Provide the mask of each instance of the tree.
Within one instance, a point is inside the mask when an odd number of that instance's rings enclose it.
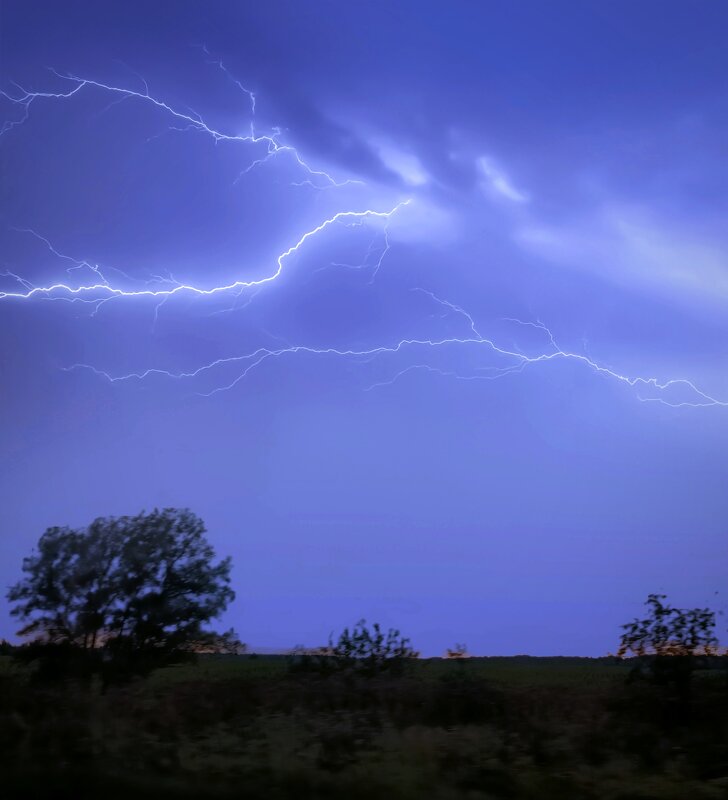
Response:
[[[649,612],[647,617],[624,625],[617,657],[623,658],[629,654],[639,658],[635,675],[645,675],[655,683],[674,685],[682,699],[686,699],[692,674],[699,659],[716,654],[718,641],[714,633],[716,613],[706,608],[682,609],[673,607],[666,603],[666,595],[650,594],[646,602]]]
[[[187,509],[165,509],[130,517],[96,519],[87,529],[49,528],[39,541],[37,551],[23,561],[24,579],[10,588],[7,597],[15,605],[11,613],[25,623],[18,635],[35,637],[36,642],[127,659],[143,656],[173,656],[213,641],[216,635],[203,627],[222,612],[235,597],[230,585],[230,558],[214,563],[215,553],[206,538],[203,521]],[[235,635],[227,634],[229,643]]]

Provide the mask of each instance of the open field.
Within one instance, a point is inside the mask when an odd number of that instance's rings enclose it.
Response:
[[[610,658],[593,659],[574,657],[491,657],[455,659],[430,658],[413,661],[409,671],[411,677],[426,681],[435,681],[456,674],[505,686],[550,686],[607,685],[623,681],[629,670],[625,664]],[[201,659],[196,664],[175,666],[156,671],[149,679],[151,685],[190,680],[217,681],[282,676],[289,670],[288,656],[253,656],[214,656]]]
[[[728,793],[728,688],[723,670],[697,676],[687,716],[675,715],[675,700],[668,691],[642,683],[626,685],[627,666],[607,659],[559,659],[497,658],[450,661],[435,659],[412,662],[401,676],[383,674],[375,677],[291,671],[286,657],[211,657],[194,664],[158,670],[145,680],[103,691],[100,685],[35,686],[26,671],[0,660],[0,748],[4,786],[9,797],[63,797],[376,798],[466,798],[654,800],[720,800]]]

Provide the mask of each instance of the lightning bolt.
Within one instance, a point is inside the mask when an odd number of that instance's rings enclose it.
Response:
[[[27,281],[21,281],[26,287],[25,291],[0,291],[0,300],[10,299],[27,300],[40,295],[48,297],[60,295],[73,296],[92,294],[107,295],[107,300],[113,297],[133,298],[148,297],[162,299],[185,292],[200,296],[209,296],[229,292],[261,287],[274,281],[282,274],[285,260],[295,253],[310,239],[336,223],[345,220],[389,219],[401,208],[407,205],[411,202],[407,199],[402,201],[387,211],[380,211],[369,209],[358,211],[340,211],[327,219],[314,228],[301,235],[297,242],[279,255],[276,260],[277,267],[271,274],[253,280],[237,280],[230,283],[208,287],[201,287],[194,284],[176,283],[168,288],[155,288],[125,289],[112,284],[101,274],[100,269],[84,261],[78,261],[57,251],[48,240],[31,231],[35,236],[45,243],[52,252],[59,257],[74,262],[72,269],[88,268],[100,277],[99,282],[75,286],[66,283],[58,282],[44,286],[29,286]]]
[[[212,55],[205,44],[199,45],[205,55],[212,60],[207,62],[216,66],[227,76],[227,78],[235,85],[248,97],[251,108],[251,115],[254,116],[256,108],[256,96],[254,92],[243,85],[240,80],[234,77],[226,67],[220,57]]]
[[[443,337],[423,336],[406,338],[361,349],[285,344],[279,347],[260,347],[241,354],[218,358],[188,371],[172,371],[157,367],[119,375],[82,362],[65,368],[69,371],[87,370],[113,383],[161,378],[188,382],[229,369],[236,371],[232,379],[218,380],[212,389],[198,393],[208,396],[231,390],[266,362],[301,356],[347,359],[361,364],[409,354],[411,361],[402,368],[393,370],[388,378],[369,384],[368,391],[388,386],[416,371],[464,381],[504,379],[528,368],[559,361],[572,362],[599,375],[636,390],[639,401],[656,402],[673,407],[728,407],[728,401],[716,398],[686,378],[662,380],[655,377],[629,376],[602,364],[590,356],[561,348],[549,328],[540,321],[506,320],[513,324],[541,331],[548,340],[548,348],[530,355],[513,346],[502,345],[481,333],[472,314],[454,302],[443,299],[427,289],[417,287],[412,290],[423,294],[439,307],[442,316],[454,316],[466,326],[464,335]],[[5,274],[21,286],[17,291],[0,291],[0,301],[60,300],[91,303],[95,311],[112,299],[150,298],[156,301],[154,322],[163,303],[181,293],[203,298],[231,293],[237,298],[246,290],[256,291],[276,281],[283,272],[285,262],[310,240],[336,224],[360,225],[374,221],[384,222],[384,245],[378,249],[371,245],[362,265],[340,264],[349,268],[371,268],[373,281],[390,249],[389,224],[393,216],[411,201],[406,199],[387,209],[341,210],[305,232],[276,258],[274,269],[261,277],[211,286],[179,282],[171,275],[154,275],[142,282],[115,268],[105,268],[86,260],[78,260],[59,251],[50,241],[29,228],[26,232],[41,241],[55,257],[68,263],[67,275],[87,270],[93,276],[87,284],[59,281],[37,287],[12,271]],[[330,188],[363,182],[350,179],[338,181],[327,172],[312,167],[293,146],[281,142],[278,128],[267,134],[257,134],[252,120],[249,136],[220,131],[193,110],[182,111],[153,94],[143,78],[143,91],[106,83],[94,79],[52,71],[68,88],[62,91],[30,91],[15,83],[13,93],[0,90],[0,96],[21,111],[18,118],[5,122],[0,131],[2,137],[25,123],[38,102],[68,102],[84,91],[98,90],[114,98],[111,102],[133,101],[151,106],[171,120],[170,130],[199,132],[215,142],[236,142],[264,149],[240,174],[237,179],[282,154],[288,154],[306,178],[291,185]],[[429,357],[453,350],[496,359],[465,370],[445,369],[429,363]],[[251,115],[255,115],[257,95],[231,74],[221,59],[215,57],[203,46],[204,55],[249,99]],[[110,272],[122,277],[122,282],[110,279]],[[376,262],[370,265],[370,257],[376,253]]]
[[[102,82],[89,78],[83,78],[70,73],[63,74],[51,69],[52,73],[59,79],[73,84],[69,91],[49,92],[30,91],[16,83],[12,84],[18,92],[14,94],[0,89],[0,95],[13,105],[22,109],[20,119],[6,121],[0,129],[0,136],[25,123],[29,118],[31,107],[39,101],[48,100],[62,101],[71,99],[87,88],[94,88],[115,96],[120,100],[131,99],[150,105],[163,112],[184,127],[171,126],[170,130],[182,131],[193,130],[209,136],[217,144],[221,142],[234,142],[266,146],[266,156],[256,160],[242,174],[280,154],[286,153],[291,154],[296,164],[309,175],[308,180],[294,185],[310,185],[315,188],[322,188],[313,179],[322,179],[327,186],[338,187],[355,183],[362,184],[360,180],[337,181],[326,171],[315,169],[306,162],[295,147],[280,143],[276,134],[256,134],[253,126],[249,135],[232,134],[221,131],[206,122],[201,115],[192,110],[185,112],[174,108],[166,102],[151,94],[145,79],[143,92]],[[236,81],[242,90],[249,95],[255,109],[255,95]],[[230,77],[222,62],[218,61],[218,65]]]
[[[698,388],[692,381],[682,378],[662,381],[654,377],[631,377],[604,366],[585,355],[558,348],[554,351],[531,356],[498,345],[493,340],[477,334],[464,337],[402,339],[393,344],[361,349],[345,349],[300,345],[288,346],[274,349],[262,347],[241,355],[219,358],[188,372],[175,372],[159,368],[151,368],[144,371],[115,375],[87,364],[74,364],[66,370],[89,370],[112,383],[136,380],[141,381],[156,375],[177,380],[194,379],[219,367],[241,364],[242,368],[233,380],[200,394],[207,397],[232,389],[267,360],[303,354],[365,360],[380,356],[393,355],[409,349],[435,351],[451,347],[470,347],[485,348],[487,352],[507,360],[506,366],[485,366],[470,374],[461,374],[453,370],[443,370],[424,363],[409,365],[387,380],[370,385],[367,390],[390,385],[406,374],[416,370],[422,370],[461,380],[492,380],[521,371],[527,367],[559,360],[573,361],[601,375],[635,388],[651,389],[659,395],[655,397],[637,396],[643,402],[658,402],[674,408],[715,406],[728,407],[728,403],[712,396]],[[692,394],[692,399],[674,400],[661,395],[680,388]],[[519,325],[534,325],[544,331],[551,341],[555,341],[552,332],[542,324],[514,320]],[[469,314],[458,307],[436,298],[438,302],[444,303],[471,318]]]

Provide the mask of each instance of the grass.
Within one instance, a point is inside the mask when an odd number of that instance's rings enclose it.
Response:
[[[155,671],[147,680],[150,687],[191,681],[208,682],[216,682],[232,680],[254,680],[278,677],[286,674],[288,667],[288,661],[285,657],[269,656],[208,656],[200,658],[195,664],[182,664],[168,667]]]
[[[208,797],[289,800],[388,798],[392,800],[495,800],[723,800],[728,794],[728,685],[719,671],[696,682],[687,715],[676,714],[675,699],[668,689],[642,684],[625,685],[626,666],[608,659],[470,659],[459,662],[433,659],[412,662],[401,676],[383,674],[372,678],[343,674],[295,673],[283,657],[207,657],[194,664],[163,669],[140,681],[103,692],[99,683],[37,686],[5,659],[0,660],[0,760],[4,796],[36,798]]]
[[[555,686],[608,685],[624,679],[628,671],[628,667],[611,659],[594,659],[559,657],[548,658],[510,657],[467,658],[460,661],[452,661],[440,659],[432,659],[424,662],[422,666],[423,674],[438,677],[449,674],[455,669],[461,670],[464,674],[483,679],[498,685],[527,687],[532,686]]]
[[[496,685],[515,687],[546,686],[606,686],[623,681],[629,671],[629,667],[612,659],[597,659],[558,657],[490,657],[453,660],[435,658],[418,660],[412,663],[410,675],[421,680],[438,680],[449,675],[461,675],[484,680]],[[200,681],[248,680],[279,677],[288,673],[288,659],[284,656],[213,656],[203,658],[195,664],[178,665],[159,670],[150,677],[149,684],[157,686],[174,682]]]

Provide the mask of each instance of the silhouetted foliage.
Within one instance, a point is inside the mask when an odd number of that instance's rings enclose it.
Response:
[[[456,643],[453,648],[447,648],[445,657],[449,659],[462,659],[470,657],[467,650],[467,646],[463,643]]]
[[[6,640],[1,638],[0,643],[0,656],[7,656],[11,655],[16,651],[16,647]]]
[[[718,641],[715,635],[715,613],[708,608],[681,609],[666,604],[667,596],[659,594],[650,594],[646,602],[648,616],[622,626],[624,631],[617,654],[621,659],[630,654],[638,658],[631,676],[646,678],[654,683],[674,687],[682,704],[687,703],[690,684],[693,673],[700,660],[705,660],[717,654]]]
[[[411,648],[409,639],[402,637],[398,630],[390,629],[385,633],[377,622],[370,629],[367,625],[366,620],[362,619],[351,629],[345,628],[335,643],[330,635],[328,646],[311,649],[298,645],[292,649],[288,657],[289,669],[294,672],[315,672],[323,675],[342,672],[367,676],[372,676],[385,672],[400,673],[407,660],[419,657],[419,653]]]
[[[374,674],[387,670],[400,671],[406,659],[417,658],[419,653],[412,648],[410,640],[402,636],[399,630],[390,628],[385,634],[378,623],[374,623],[371,628],[367,627],[366,620],[362,619],[351,629],[345,628],[334,645],[332,636],[329,641],[329,656],[335,668],[354,670],[369,674]]]
[[[638,656],[694,656],[715,654],[718,642],[714,634],[716,613],[706,608],[684,609],[674,608],[663,602],[667,599],[666,595],[650,594],[646,603],[649,610],[649,616],[643,620],[636,619],[632,622],[622,626],[625,632],[622,636],[618,655],[623,658],[629,651]]]
[[[122,664],[144,666],[200,649],[209,650],[218,640],[228,648],[242,646],[231,631],[221,639],[203,627],[222,612],[234,597],[230,584],[230,558],[214,563],[215,553],[206,538],[203,522],[189,510],[165,509],[130,517],[96,519],[87,529],[51,528],[40,538],[37,551],[23,561],[24,579],[10,588],[7,598],[16,605],[11,612],[25,623],[18,635],[33,636],[37,646],[45,646],[52,661],[62,661],[71,651],[84,653],[85,663],[92,666],[103,659]]]

